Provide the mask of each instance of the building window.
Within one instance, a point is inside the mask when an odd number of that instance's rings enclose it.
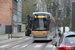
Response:
[[[18,5],[21,5],[21,3],[22,2],[18,1]]]
[[[18,12],[18,15],[21,16],[21,12]]]

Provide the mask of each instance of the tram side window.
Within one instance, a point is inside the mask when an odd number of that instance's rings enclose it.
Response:
[[[53,27],[52,23],[52,19],[51,21],[50,26],[50,31],[52,31],[52,27]]]
[[[52,31],[54,31],[54,27],[53,20],[52,21]]]

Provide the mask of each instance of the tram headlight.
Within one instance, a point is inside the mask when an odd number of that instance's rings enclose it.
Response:
[[[34,31],[32,31],[33,36],[34,35]]]

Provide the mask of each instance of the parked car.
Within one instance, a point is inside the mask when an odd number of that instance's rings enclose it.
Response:
[[[61,38],[59,39],[57,40],[59,41],[56,41],[52,42],[52,45],[55,45],[57,48],[57,50],[75,50],[75,32],[65,32],[67,33],[63,33]]]

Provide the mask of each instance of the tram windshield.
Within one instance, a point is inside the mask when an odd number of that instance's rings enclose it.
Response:
[[[33,27],[33,29],[31,30],[38,31],[45,31],[49,30],[49,24],[48,20],[45,19],[47,18],[34,18]]]

